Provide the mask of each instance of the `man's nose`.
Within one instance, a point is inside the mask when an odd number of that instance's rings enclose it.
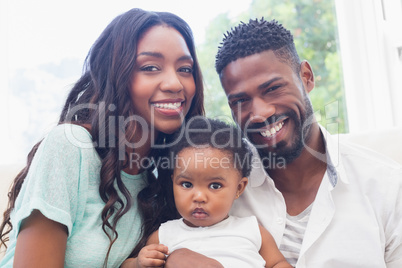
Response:
[[[275,114],[276,110],[275,106],[267,102],[260,98],[254,98],[252,102],[252,106],[249,119],[251,124],[252,123],[260,123],[264,122],[270,117]]]

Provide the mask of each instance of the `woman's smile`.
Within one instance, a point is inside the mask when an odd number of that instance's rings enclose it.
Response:
[[[157,112],[169,117],[172,116],[179,116],[183,115],[183,108],[184,100],[182,99],[166,99],[168,100],[163,100],[156,102],[152,102],[151,104],[154,110]]]

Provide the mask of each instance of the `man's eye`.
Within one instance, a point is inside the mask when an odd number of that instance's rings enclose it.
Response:
[[[278,86],[273,86],[267,89],[266,89],[264,93],[266,94],[276,90],[276,89],[280,88],[279,84]]]
[[[181,185],[183,188],[191,188],[192,186],[193,185],[189,182],[182,182]]]
[[[229,102],[230,107],[231,106],[235,106],[243,103],[248,99],[242,98],[241,99],[237,99]]]
[[[223,186],[219,183],[211,183],[210,186],[211,189],[216,190],[221,188]]]

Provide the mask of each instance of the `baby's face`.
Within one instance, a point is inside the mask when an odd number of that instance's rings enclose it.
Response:
[[[232,156],[228,152],[214,148],[208,147],[203,149],[191,148],[186,148],[180,152],[177,156],[173,177],[173,188],[176,207],[178,211],[183,218],[185,223],[190,226],[210,226],[224,220],[227,216],[234,201],[243,191],[248,182],[247,178],[242,178],[241,174],[234,166]]]

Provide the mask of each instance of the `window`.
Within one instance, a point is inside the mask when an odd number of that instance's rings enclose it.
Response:
[[[332,132],[354,132],[402,125],[402,106],[397,106],[402,100],[402,34],[402,0],[316,0],[312,1],[294,0],[259,0],[239,1],[239,7],[229,0],[219,1],[210,0],[175,4],[169,1],[142,3],[141,8],[152,10],[166,10],[177,14],[185,19],[194,30],[199,58],[206,83],[206,105],[207,115],[213,117],[220,116],[231,117],[228,105],[214,68],[214,55],[224,32],[242,20],[261,17],[277,19],[294,34],[296,45],[302,59],[307,59],[312,65],[316,78],[316,86],[311,95],[318,121]],[[0,43],[0,120],[2,127],[0,134],[1,147],[0,164],[22,162],[30,149],[56,122],[67,93],[80,74],[84,58],[91,45],[109,21],[117,15],[133,7],[131,0],[107,4],[96,1],[73,1],[57,2],[49,0],[26,1],[20,0],[0,1],[0,33],[4,41]],[[215,7],[205,12],[199,10],[212,5]]]
[[[402,2],[398,0],[335,0],[338,23],[340,48],[344,78],[349,127],[351,132],[355,132],[385,128],[396,126],[402,126],[402,107],[400,103],[402,99],[402,82],[401,78],[402,70],[402,59],[401,55],[402,45],[402,35],[400,31],[402,27]]]
[[[198,47],[207,87],[206,92],[206,109],[207,115],[212,117],[216,116],[230,118],[231,114],[224,94],[214,68],[214,59],[217,49],[217,45],[221,40],[224,32],[236,25],[241,21],[263,17],[268,20],[275,19],[291,31],[294,36],[295,44],[301,60],[309,60],[315,75],[315,88],[310,94],[317,120],[332,133],[343,133],[348,131],[348,125],[346,105],[344,96],[341,61],[338,49],[337,22],[334,1],[322,0],[315,0],[312,6],[311,1],[295,0],[291,1],[275,0],[254,0],[246,11],[236,17],[232,17],[228,14],[221,14],[212,21],[206,33],[206,41]]]

